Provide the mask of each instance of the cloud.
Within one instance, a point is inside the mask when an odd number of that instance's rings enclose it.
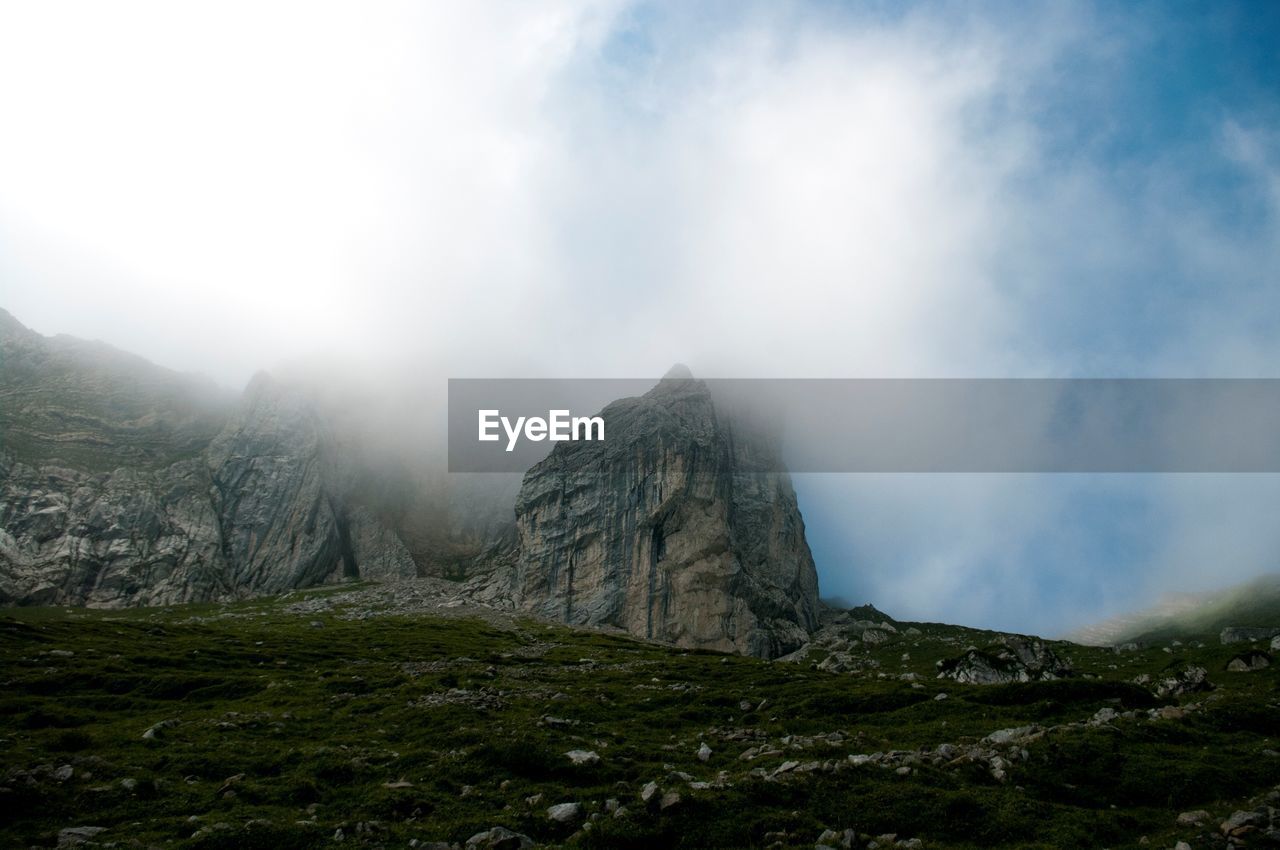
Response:
[[[4,306],[36,329],[104,339],[160,362],[240,385],[255,369],[316,357],[395,387],[456,376],[657,376],[678,359],[707,377],[1273,375],[1277,361],[1280,170],[1274,106],[1236,102],[1222,85],[1192,103],[1193,82],[1151,75],[1160,91],[1184,85],[1187,102],[1161,107],[1137,83],[1173,38],[1165,13],[1063,4],[861,10],[815,4],[644,4],[603,2],[325,4],[8,4],[0,15],[0,261]],[[1188,558],[1230,535],[1239,571],[1262,564],[1273,540],[1253,510],[1214,519],[1215,499],[1237,484],[1021,477],[886,478],[861,476],[799,483],[825,586],[914,613],[1031,628],[1037,608],[1057,606],[1061,623],[1137,601],[1158,580],[1195,581]],[[1211,133],[1145,137],[1135,126],[1181,129],[1191,115]],[[1093,531],[1102,507],[1116,508],[1131,524]]]

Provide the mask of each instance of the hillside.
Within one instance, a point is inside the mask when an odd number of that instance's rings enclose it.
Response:
[[[959,627],[886,622],[846,653],[857,663],[841,674],[820,668],[835,650],[792,663],[674,649],[612,633],[552,626],[466,604],[408,584],[307,592],[231,605],[126,610],[25,609],[0,617],[0,664],[7,671],[0,734],[1,843],[10,846],[69,844],[86,837],[104,846],[243,847],[520,847],[533,845],[593,848],[844,847],[1029,848],[1219,846],[1223,820],[1243,838],[1261,834],[1280,774],[1277,669],[1226,673],[1233,649],[1215,644],[1168,646],[1121,654],[1062,643],[1046,644],[1073,669],[1058,679],[983,686],[936,678],[938,664],[1009,638]],[[1206,669],[1208,684],[1193,685],[1195,667]]]
[[[1148,643],[1178,639],[1187,640],[1196,638],[1216,641],[1222,629],[1230,627],[1280,627],[1280,575],[1267,575],[1233,587],[1202,594],[1182,594],[1170,597],[1155,607],[1091,626],[1070,635],[1072,639],[1093,645],[1108,645],[1133,641]]]
[[[148,470],[167,466],[202,451],[228,420],[234,409],[235,397],[202,377],[170,371],[106,344],[67,336],[45,337],[24,327],[10,314],[0,308],[0,452],[7,452],[13,460],[31,464],[52,464],[93,472],[109,472],[123,465]]]

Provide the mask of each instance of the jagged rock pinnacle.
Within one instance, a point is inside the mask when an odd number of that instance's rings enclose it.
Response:
[[[690,380],[694,377],[688,367],[680,363],[676,363],[667,371],[662,380]]]

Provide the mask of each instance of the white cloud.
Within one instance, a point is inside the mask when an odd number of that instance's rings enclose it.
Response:
[[[769,3],[696,14],[679,5],[642,9],[623,3],[114,3],[7,3],[0,11],[0,301],[37,330],[102,338],[166,364],[240,383],[255,369],[317,353],[394,375],[658,375],[677,359],[710,376],[1273,374],[1278,177],[1273,133],[1251,122],[1226,120],[1220,151],[1268,188],[1267,231],[1238,233],[1189,203],[1176,161],[1118,177],[1086,156],[1058,160],[1047,150],[1040,98],[1087,62],[1098,86],[1126,48],[1123,36],[1100,31],[1088,12],[1067,4],[1004,20],[952,9],[885,19]],[[848,479],[812,490],[811,527],[829,552],[859,554],[855,582],[909,608],[912,588],[926,588],[955,619],[990,620],[1043,597],[1030,540],[1046,538],[1073,487],[976,476],[938,486]],[[1136,592],[1096,568],[1073,584],[1081,608]],[[1211,550],[1214,530],[1265,542],[1261,515],[1230,529],[1212,520],[1175,560]],[[1230,280],[1218,297],[1184,298],[1181,281],[1164,291],[1141,282],[1172,268],[1207,285]],[[1195,525],[1202,503],[1187,495],[1177,522]],[[1131,569],[1164,576],[1156,559]],[[845,566],[823,564],[837,586]]]

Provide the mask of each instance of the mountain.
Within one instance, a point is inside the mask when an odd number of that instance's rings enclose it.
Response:
[[[1149,609],[1109,620],[1077,630],[1068,639],[1088,645],[1106,645],[1133,642],[1149,644],[1175,639],[1204,638],[1218,639],[1224,629],[1246,628],[1259,629],[1280,628],[1280,575],[1266,575],[1233,587],[1204,593],[1169,594]]]
[[[237,599],[359,578],[388,582],[422,576],[451,579],[470,598],[572,624],[616,627],[638,636],[686,646],[772,657],[797,649],[818,625],[817,577],[794,491],[779,466],[775,441],[717,408],[705,384],[678,368],[642,397],[618,400],[603,410],[610,441],[562,444],[526,474],[517,494],[510,476],[449,476],[431,465],[428,441],[404,423],[419,421],[410,402],[384,409],[325,384],[259,373],[238,398],[197,377],[175,373],[100,343],[40,336],[3,312],[0,325],[0,604],[118,607]]]
[[[489,542],[470,539],[449,516],[449,493],[419,485],[413,465],[397,464],[398,477],[387,476],[356,448],[358,429],[303,383],[256,375],[239,399],[198,377],[175,373],[101,343],[37,335],[6,313],[0,314],[0,534],[0,603],[121,606],[232,599],[355,577],[392,579],[444,573],[454,559],[473,557]],[[418,508],[411,518],[391,508],[404,503]],[[430,535],[412,533],[425,524],[435,530]]]
[[[769,472],[776,446],[721,414],[706,385],[678,366],[644,396],[616,401],[601,411],[609,441],[561,443],[526,474],[515,508],[520,547],[514,593],[522,609],[571,624],[617,626],[634,635],[687,647],[715,649],[771,657],[795,650],[818,624],[817,577],[794,492],[787,476]]]

